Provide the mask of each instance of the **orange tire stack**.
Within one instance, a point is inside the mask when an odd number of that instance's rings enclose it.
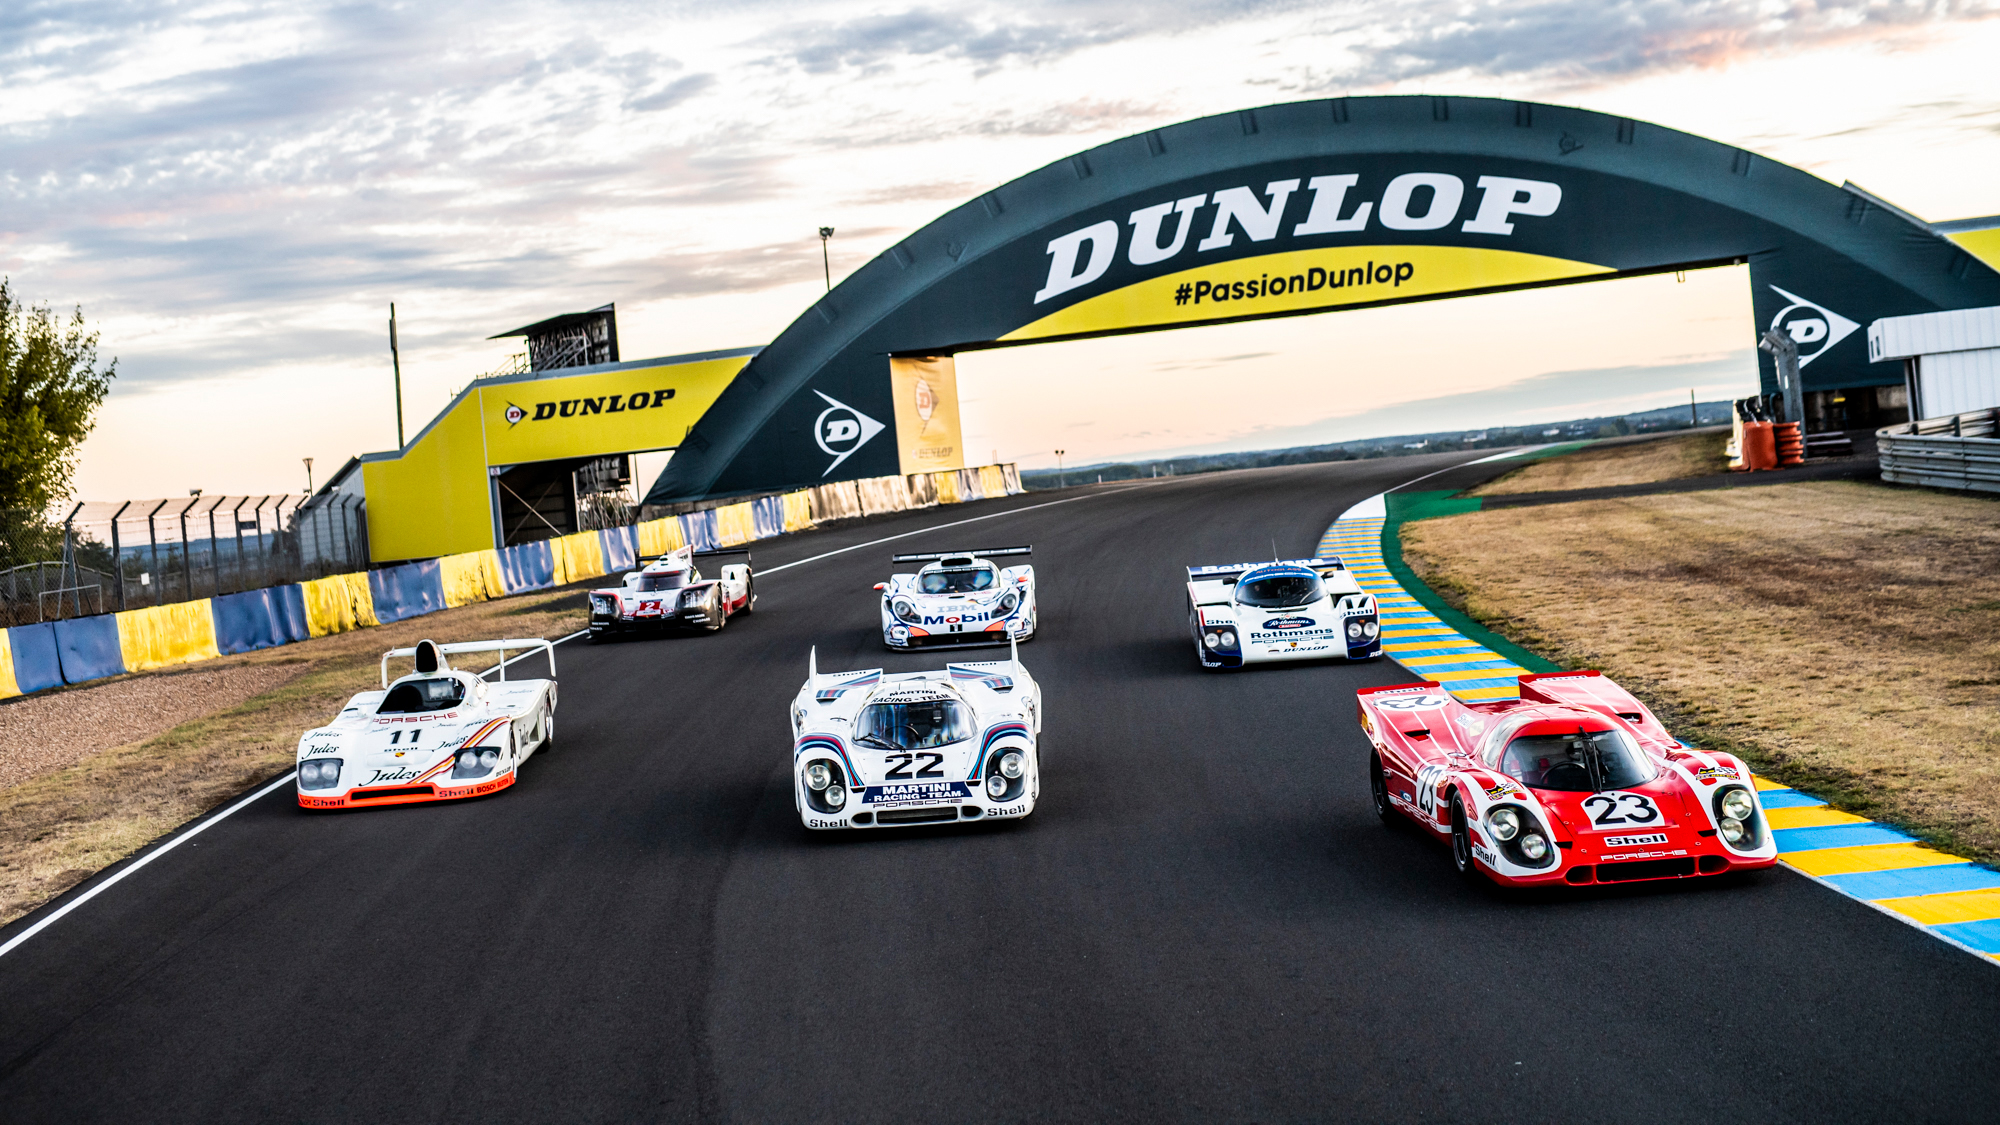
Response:
[[[1784,467],[1794,466],[1802,464],[1804,457],[1804,445],[1801,424],[1794,422],[1774,424],[1775,451],[1778,465]]]
[[[1758,421],[1744,422],[1741,456],[1749,471],[1763,471],[1778,468],[1778,455],[1773,423]]]

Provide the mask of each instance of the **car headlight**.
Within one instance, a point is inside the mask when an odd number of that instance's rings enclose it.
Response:
[[[1009,787],[1008,778],[996,773],[988,776],[986,783],[986,789],[990,798],[997,800],[1003,798]]]
[[[838,784],[831,784],[824,789],[823,798],[830,807],[836,809],[843,807],[847,796],[845,788]]]
[[[1001,597],[997,605],[997,612],[1001,615],[1011,614],[1020,603],[1020,596],[1018,592],[1010,590]]]
[[[1203,639],[1204,644],[1209,648],[1213,649],[1219,647],[1221,643],[1220,636],[1218,633],[1212,631],[1204,634]]]
[[[890,606],[892,614],[897,617],[906,620],[916,616],[916,610],[913,602],[905,598],[897,598],[892,601]]]
[[[1719,823],[1721,833],[1725,840],[1732,845],[1742,842],[1746,834],[1746,828],[1743,821],[1734,817],[1724,816]]]
[[[301,789],[319,789],[330,788],[336,784],[343,762],[338,759],[316,759],[302,763],[298,770],[298,784]]]
[[[826,765],[818,762],[813,762],[806,767],[804,775],[807,787],[816,792],[825,790],[832,782],[831,772]]]
[[[464,770],[474,770],[478,764],[478,754],[472,750],[465,750],[458,757],[458,767]]]
[[[1364,632],[1367,637],[1372,638],[1378,634],[1379,630],[1379,625],[1375,620],[1371,619],[1364,622],[1362,626]]]
[[[1513,809],[1503,806],[1490,811],[1487,818],[1494,835],[1498,840],[1504,842],[1514,839],[1521,829],[1520,817]]]
[[[1735,819],[1740,822],[1749,820],[1754,812],[1754,802],[1746,790],[1739,788],[1732,788],[1723,795],[1720,802],[1721,809],[1726,817]]]
[[[1018,778],[1022,775],[1024,768],[1024,757],[1019,751],[1009,751],[1002,756],[999,765],[1000,773],[1008,779]]]
[[[1221,647],[1231,649],[1236,648],[1238,643],[1237,634],[1232,630],[1226,629],[1221,631],[1219,635],[1221,643]]]
[[[1349,638],[1353,640],[1359,640],[1363,635],[1363,631],[1362,624],[1358,621],[1349,621],[1346,626],[1346,632]]]
[[[1545,838],[1538,833],[1530,833],[1522,838],[1520,844],[1521,851],[1531,860],[1539,860],[1548,854],[1548,844]]]

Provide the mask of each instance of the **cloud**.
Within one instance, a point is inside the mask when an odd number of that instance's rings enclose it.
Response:
[[[846,71],[875,73],[905,59],[939,58],[969,61],[985,71],[1007,62],[1045,62],[1093,45],[1124,38],[1130,33],[1117,24],[1093,27],[1080,21],[1049,22],[978,20],[959,14],[919,8],[895,14],[872,15],[850,20],[793,23],[765,35],[760,43],[776,50],[774,61],[785,60],[808,74],[823,75]]]
[[[700,73],[687,76],[669,83],[656,92],[627,102],[625,107],[640,112],[653,112],[673,107],[713,87],[717,82],[714,74]]]

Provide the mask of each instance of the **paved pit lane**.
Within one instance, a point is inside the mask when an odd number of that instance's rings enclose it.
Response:
[[[887,535],[1013,508],[1020,513],[820,559],[760,579],[760,607],[718,636],[561,647],[560,745],[503,795],[464,804],[304,816],[283,787],[108,890],[0,959],[0,1122],[361,1120],[382,1121],[1501,1120],[1629,1121],[1983,1119],[2000,1103],[2000,970],[1784,870],[1723,882],[1616,888],[1513,901],[1456,881],[1443,848],[1376,822],[1368,806],[1352,689],[1410,679],[1391,664],[1264,667],[1225,676],[1198,671],[1184,629],[1181,566],[1302,554],[1353,502],[1463,457],[1442,455],[1232,473],[1082,490],[907,515],[757,545],[761,570]],[[1032,542],[1045,623],[1022,653],[1047,692],[1042,804],[1023,822],[832,835],[802,830],[789,797],[786,709],[817,643],[821,669],[938,667],[947,658],[882,651],[873,592],[893,551]]]

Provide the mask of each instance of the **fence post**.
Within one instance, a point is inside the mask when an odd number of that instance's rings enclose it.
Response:
[[[118,525],[118,521],[123,512],[130,507],[133,501],[126,501],[114,514],[111,520],[111,535],[113,551],[114,580],[118,599],[118,607],[121,612],[127,609],[125,583],[123,571],[122,549]]]
[[[236,561],[237,565],[236,586],[239,593],[244,589],[244,564],[240,512],[241,505],[249,500],[246,495],[232,507],[232,522],[236,547]]]
[[[352,567],[353,563],[353,556],[348,514],[348,507],[352,497],[343,497],[341,503],[340,525],[343,535],[343,562],[345,566]]]
[[[61,569],[59,569],[59,582],[62,582],[62,570],[66,569],[71,575],[69,582],[73,596],[75,611],[74,616],[80,617],[84,615],[81,607],[80,579],[75,558],[73,532],[73,520],[84,505],[79,501],[64,521],[64,537]],[[57,605],[60,610],[60,587]]]
[[[164,604],[164,577],[158,565],[158,549],[155,516],[169,501],[163,500],[147,515],[148,523],[150,554],[150,576],[159,584],[155,586],[156,605]]]
[[[221,502],[226,496],[216,498],[207,511],[210,534],[208,540],[209,567],[211,571],[211,584],[212,596],[220,596],[219,579],[219,554],[216,541],[215,513]]]
[[[198,495],[189,500],[178,515],[181,533],[181,549],[183,556],[184,595],[182,600],[191,600],[193,587],[191,556],[187,525],[187,514],[198,501]]]

